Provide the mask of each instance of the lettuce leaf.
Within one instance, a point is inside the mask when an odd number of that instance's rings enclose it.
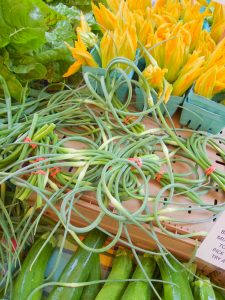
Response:
[[[66,17],[67,20],[75,27],[79,25],[80,21],[80,19],[81,9],[75,6],[69,7],[61,2],[56,5],[50,7],[60,14]],[[91,10],[90,12],[89,9],[86,9],[85,14],[85,18],[89,25],[90,26],[95,30],[97,28],[100,32],[100,28],[97,26],[96,21]],[[85,8],[87,6],[86,4]]]
[[[4,78],[7,84],[12,97],[18,101],[20,101],[23,88],[28,82],[38,80],[52,82],[58,82],[62,80],[62,76],[74,60],[73,59],[70,52],[64,44],[65,41],[72,46],[76,37],[75,32],[75,27],[80,23],[80,9],[76,7],[69,7],[61,3],[51,7],[41,0],[0,0],[0,73]],[[84,15],[91,26],[96,24],[92,12]],[[90,1],[81,0],[82,5],[90,4]]]
[[[43,45],[46,42],[45,33],[49,26],[56,23],[59,19],[63,19],[63,17],[40,0],[20,0],[22,1],[14,0],[5,0],[0,2],[0,48],[10,45],[16,51],[22,53],[31,51],[37,49]]]
[[[50,7],[54,10],[65,17],[67,18],[65,19],[75,26],[78,25],[80,21],[80,15],[81,11],[78,8],[74,7],[69,7],[61,2],[56,5]]]
[[[0,75],[4,78],[6,82],[11,95],[13,98],[18,100],[18,102],[21,98],[22,93],[23,89],[22,85],[20,82],[13,73],[9,71],[7,67],[4,65],[2,56],[1,58],[0,56]],[[1,92],[1,88],[0,90],[0,94],[2,94]]]
[[[48,45],[49,43],[52,48],[57,47],[63,46],[63,43],[66,42],[72,44],[75,36],[73,28],[69,21],[65,20],[63,21],[59,21],[56,25],[52,31],[46,32],[46,40]]]

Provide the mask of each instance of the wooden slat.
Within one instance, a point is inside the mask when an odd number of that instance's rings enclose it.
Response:
[[[168,236],[160,231],[160,229],[154,226],[154,230],[160,242],[172,253],[177,257],[183,260],[189,260],[192,256],[199,242],[189,238],[187,239],[176,239]],[[157,250],[154,240],[149,237],[143,230],[134,225],[129,224],[127,227],[132,241],[135,245],[144,249],[151,250]],[[90,223],[94,221],[99,214],[99,210],[97,206],[86,202],[87,201],[80,200],[75,206],[77,211],[90,221]],[[106,215],[101,222],[100,227],[115,235],[117,232],[118,227],[118,223],[113,219]],[[70,222],[71,224],[79,227],[83,227],[89,225],[79,215],[72,211]],[[210,273],[216,269],[212,266],[207,266],[199,260],[195,262],[197,262],[199,268],[203,270],[206,274]],[[45,210],[45,215],[58,222],[58,219],[54,212],[50,209]],[[121,238],[126,240],[126,236],[123,231]],[[60,211],[60,204],[55,207]],[[144,227],[148,228],[147,223]]]

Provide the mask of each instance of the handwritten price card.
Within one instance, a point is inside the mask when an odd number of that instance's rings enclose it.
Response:
[[[225,211],[224,211],[215,224],[209,232],[207,236],[201,244],[197,252],[196,256],[201,259],[207,262],[224,270],[225,270]]]

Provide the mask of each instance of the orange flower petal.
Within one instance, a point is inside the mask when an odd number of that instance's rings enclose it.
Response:
[[[79,61],[77,61],[71,65],[67,71],[63,76],[64,77],[68,77],[72,75],[78,71],[82,65],[83,64]]]
[[[79,60],[82,64],[92,66],[97,66],[97,64],[92,56],[88,51],[84,51],[76,48],[74,48],[73,52],[75,57]]]

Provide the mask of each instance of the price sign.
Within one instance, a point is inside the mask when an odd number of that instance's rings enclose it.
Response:
[[[220,268],[221,269],[225,270],[225,211],[224,211],[215,224],[209,232],[207,236],[201,244],[196,254],[197,257],[211,264]]]

